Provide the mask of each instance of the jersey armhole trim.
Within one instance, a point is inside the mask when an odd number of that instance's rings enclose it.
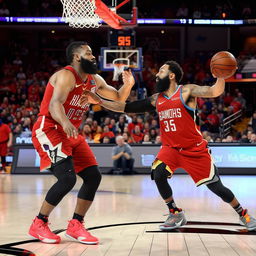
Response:
[[[192,111],[196,111],[196,108],[192,108],[187,105],[184,100],[182,96],[182,86],[180,89],[180,98],[184,106],[188,109]]]

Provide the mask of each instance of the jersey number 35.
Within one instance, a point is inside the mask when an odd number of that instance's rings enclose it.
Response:
[[[165,132],[174,131],[176,131],[176,126],[173,119],[166,121],[164,121],[164,125],[165,127],[164,128]]]

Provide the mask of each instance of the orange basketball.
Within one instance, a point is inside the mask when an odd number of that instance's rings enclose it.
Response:
[[[236,72],[237,68],[237,63],[236,59],[230,52],[226,51],[222,51],[217,53],[212,57],[210,64],[211,72],[217,77],[226,79],[230,77]]]

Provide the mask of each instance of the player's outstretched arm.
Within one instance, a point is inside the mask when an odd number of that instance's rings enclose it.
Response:
[[[133,76],[131,70],[127,70],[129,71],[125,71],[122,73],[123,85],[119,90],[117,90],[113,87],[107,84],[106,82],[101,76],[97,75],[95,76],[97,84],[97,91],[96,91],[101,97],[112,100],[121,102],[125,102],[128,97],[130,94],[130,92],[135,83],[134,77]]]
[[[185,90],[186,88],[190,90],[190,95],[193,97],[197,97],[214,98],[219,96],[224,92],[225,86],[225,80],[221,78],[217,78],[217,79],[214,85],[210,86],[201,86],[194,84],[186,84],[184,87]]]
[[[155,110],[156,101],[158,94],[155,94],[148,98],[131,102],[126,103],[113,101],[110,101],[102,99],[97,95],[93,93],[90,91],[84,91],[83,95],[80,101],[81,105],[89,103],[92,104],[99,104],[107,109],[111,110],[115,112],[130,113],[139,113],[150,112],[154,110]]]

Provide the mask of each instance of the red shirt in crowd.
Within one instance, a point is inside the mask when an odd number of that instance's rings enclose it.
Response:
[[[242,107],[241,103],[237,101],[232,101],[230,105],[233,107],[233,111],[234,113],[240,110]]]
[[[141,131],[142,129],[143,131],[143,124],[141,123],[136,123],[136,124],[132,122],[128,124],[128,130],[130,134],[134,131],[135,126],[139,126]]]
[[[132,135],[131,135],[135,143],[141,142],[143,139],[144,135],[141,133],[138,134],[132,133]]]
[[[39,89],[38,85],[30,85],[29,89],[28,90],[28,100],[34,102],[35,102],[39,101],[40,97],[39,99]]]
[[[7,143],[9,139],[9,135],[11,131],[11,130],[7,124],[2,123],[1,125],[0,123],[0,143],[5,143],[5,142]]]
[[[216,126],[219,124],[219,119],[218,115],[217,115],[213,113],[211,115],[210,113],[207,117],[207,120],[211,125]]]
[[[225,106],[229,106],[233,100],[234,99],[233,96],[232,96],[228,94],[223,98],[225,99],[223,99]]]
[[[105,132],[101,134],[101,139],[105,137],[107,137],[111,138],[115,137],[114,133],[111,131],[107,132]]]

